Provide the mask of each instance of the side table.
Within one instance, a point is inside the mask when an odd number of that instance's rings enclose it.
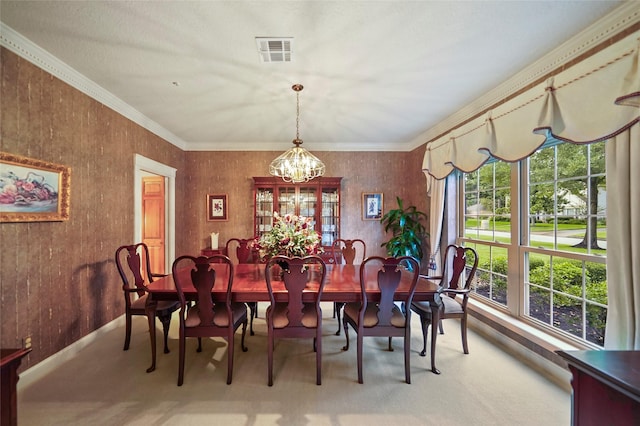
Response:
[[[640,425],[640,357],[640,351],[584,350],[586,351],[557,351],[558,355],[565,359],[572,374],[572,424],[577,426],[624,425]]]
[[[13,426],[17,425],[17,384],[19,377],[17,370],[21,363],[22,358],[30,352],[32,348],[16,348],[14,349],[0,349],[0,413],[1,411],[0,422],[0,426]]]
[[[201,250],[201,255],[204,256],[212,256],[218,254],[226,255],[226,250],[225,248],[221,248],[213,249],[210,247],[208,247]]]

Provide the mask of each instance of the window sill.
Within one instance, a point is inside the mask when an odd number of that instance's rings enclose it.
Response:
[[[566,390],[571,391],[571,375],[567,367],[566,361],[555,353],[559,350],[571,351],[587,349],[552,336],[503,312],[475,300],[469,299],[469,313],[468,326],[487,339],[496,343],[506,351],[518,357],[524,362]]]

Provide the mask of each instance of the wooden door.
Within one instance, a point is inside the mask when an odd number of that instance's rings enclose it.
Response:
[[[149,247],[150,264],[152,272],[162,274],[166,273],[165,270],[165,190],[164,177],[160,176],[143,177],[142,188],[142,213],[143,217],[142,224],[142,241]]]

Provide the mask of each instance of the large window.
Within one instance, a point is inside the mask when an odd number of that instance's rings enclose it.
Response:
[[[461,182],[464,216],[462,240],[478,252],[480,262],[474,290],[476,296],[559,335],[603,346],[607,304],[606,263],[606,176],[604,152],[604,142],[588,145],[578,145],[551,141],[530,157],[517,164],[509,164],[498,161],[486,164],[473,173],[465,174]]]

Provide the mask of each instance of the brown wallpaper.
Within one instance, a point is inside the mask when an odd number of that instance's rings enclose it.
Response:
[[[1,47],[0,130],[0,150],[71,167],[71,217],[67,222],[0,223],[0,244],[3,250],[0,259],[0,347],[16,347],[27,335],[32,338],[33,350],[21,366],[22,370],[39,362],[124,313],[124,303],[113,257],[117,246],[130,243],[133,232],[133,184],[134,154],[139,154],[177,169],[176,180],[176,255],[195,253],[207,245],[210,232],[219,232],[221,246],[229,237],[252,237],[253,221],[252,176],[268,176],[268,164],[280,152],[184,152],[7,50]],[[327,164],[326,176],[342,176],[342,237],[366,239],[369,254],[385,254],[380,245],[385,239],[380,222],[361,220],[361,192],[383,192],[385,211],[396,206],[396,195],[427,212],[426,180],[420,169],[424,147],[409,153],[371,152],[314,152]],[[228,194],[229,221],[209,223],[206,218],[206,194]]]
[[[219,243],[222,247],[230,237],[248,238],[253,236],[253,201],[252,196],[253,176],[268,176],[268,163],[280,152],[186,152],[185,164],[190,176],[186,178],[188,187],[198,189],[186,203],[185,216],[179,220],[184,221],[187,238],[183,247],[186,251],[196,252],[209,245],[209,235],[213,232],[219,232]],[[314,152],[326,165],[326,176],[343,176],[341,192],[341,237],[346,238],[362,238],[367,244],[367,255],[385,255],[384,248],[380,247],[386,239],[379,221],[362,220],[361,205],[363,192],[383,192],[385,212],[397,206],[396,196],[400,196],[406,202],[418,205],[426,212],[426,179],[420,170],[422,155],[417,167],[410,153],[386,152],[365,153],[361,152]],[[229,220],[224,222],[216,221],[206,222],[206,193],[215,194],[224,193],[228,194]]]
[[[183,169],[184,152],[21,58],[3,48],[0,52],[1,73],[0,112],[0,150],[71,167],[71,218],[66,222],[0,223],[0,242],[2,249],[0,260],[0,346],[15,347],[29,335],[34,349],[22,365],[26,368],[44,359],[124,313],[124,303],[120,281],[113,261],[114,251],[121,244],[131,243],[133,232],[133,196],[131,190],[133,184],[134,154],[138,153],[178,169]]]

